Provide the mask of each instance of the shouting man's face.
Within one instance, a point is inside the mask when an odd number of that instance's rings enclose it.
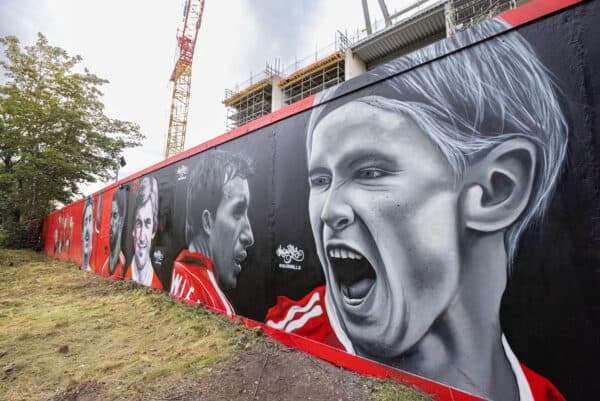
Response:
[[[143,269],[150,260],[150,252],[151,244],[155,234],[154,225],[152,202],[149,200],[136,209],[133,233],[134,250],[136,265],[139,270]]]
[[[83,268],[88,268],[89,266],[92,247],[93,220],[93,206],[88,204],[84,211],[83,220],[82,241],[83,263]]]
[[[248,210],[250,199],[248,181],[239,177],[235,177],[225,184],[223,188],[223,196],[215,213],[210,233],[209,246],[211,255],[215,268],[219,285],[223,289],[235,288],[237,284],[237,277],[242,270],[241,263],[247,256],[246,248],[250,247],[253,243],[253,234],[248,215]]]
[[[319,256],[325,271],[328,297],[335,308],[327,313],[335,314],[358,353],[386,359],[398,356],[412,347],[424,336],[453,299],[459,284],[459,260],[457,200],[453,176],[446,160],[418,126],[408,116],[379,109],[355,100],[331,112],[320,121],[314,131],[308,165],[310,184],[309,210],[311,224]]]

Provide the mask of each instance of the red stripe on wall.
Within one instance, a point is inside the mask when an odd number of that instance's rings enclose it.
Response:
[[[223,134],[160,162],[125,178],[118,182],[126,182],[142,176],[178,161],[192,156],[203,151],[247,134],[271,124],[308,109],[313,105],[315,94],[304,99],[282,108],[262,117],[252,121],[233,130]]]
[[[529,22],[573,5],[584,1],[586,0],[534,0],[512,10],[506,12],[500,15],[499,17],[515,27]]]
[[[303,337],[270,328],[260,323],[239,317],[248,327],[259,327],[270,336],[283,343],[335,364],[366,375],[383,378],[388,378],[416,387],[440,401],[482,401],[477,397],[469,394],[420,377],[396,370],[362,358],[348,354],[339,350]],[[314,95],[260,118],[185,151],[173,157],[158,163],[121,180],[120,183],[135,179],[178,161],[247,134],[293,115],[312,108]],[[500,15],[499,17],[516,27],[584,1],[585,0],[534,0],[529,3]],[[83,198],[63,210],[68,209],[74,221],[74,236],[69,251],[54,256],[63,259],[68,259],[81,262],[81,215]],[[44,242],[46,252],[52,255],[54,242],[53,231],[57,224],[60,211],[52,213],[45,222],[46,235]],[[111,189],[118,185],[115,183],[103,189],[105,198],[104,199],[103,209],[109,210]],[[103,212],[102,231],[110,224]],[[107,258],[105,252],[97,255],[100,259]],[[97,205],[98,197],[96,192],[94,196]]]

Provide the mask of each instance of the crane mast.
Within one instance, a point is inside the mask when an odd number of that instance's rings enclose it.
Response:
[[[184,12],[183,27],[177,30],[177,49],[178,51],[176,63],[170,78],[173,83],[172,99],[171,106],[168,132],[165,151],[165,159],[183,151],[185,143],[188,110],[191,87],[192,68],[192,64],[196,41],[201,22],[204,6],[204,0],[186,0],[184,8]]]

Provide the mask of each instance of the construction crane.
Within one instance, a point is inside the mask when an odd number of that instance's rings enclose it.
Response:
[[[185,143],[188,110],[191,88],[192,64],[196,41],[201,22],[204,6],[204,0],[185,0],[183,16],[183,27],[178,29],[177,34],[177,58],[176,63],[170,78],[173,83],[172,101],[171,106],[168,132],[165,151],[165,159],[183,151]]]

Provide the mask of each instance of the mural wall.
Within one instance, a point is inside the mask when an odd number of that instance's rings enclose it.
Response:
[[[82,268],[111,279],[127,279],[168,292],[177,299],[262,323],[265,327],[302,336],[334,349],[381,363],[391,370],[426,379],[439,385],[491,400],[600,400],[597,359],[600,348],[600,161],[600,104],[600,54],[599,3],[587,1],[513,29],[508,22],[523,17],[516,12],[394,61],[316,96],[304,109],[272,124],[264,123],[248,135],[226,136],[205,151],[195,150],[117,184],[50,215],[46,222],[45,251],[77,262]]]

